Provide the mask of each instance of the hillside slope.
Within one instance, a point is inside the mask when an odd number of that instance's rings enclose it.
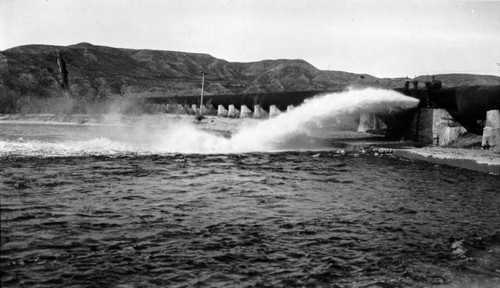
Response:
[[[280,59],[246,63],[229,62],[206,54],[166,51],[125,49],[93,45],[88,42],[69,46],[29,45],[16,47],[0,52],[0,100],[3,107],[19,105],[20,97],[28,98],[27,102],[31,102],[35,99],[47,99],[65,95],[73,99],[82,99],[86,101],[93,101],[124,96],[134,97],[199,95],[201,87],[201,71],[207,71],[204,93],[213,94],[267,93],[274,92],[332,90],[347,86],[372,86],[390,88],[403,86],[405,79],[401,78],[389,79],[382,79],[367,75],[335,71],[322,71],[303,60]],[[446,87],[461,84],[500,85],[500,77],[457,74],[438,75]],[[67,76],[66,86],[57,63],[59,52],[66,64]]]
[[[122,49],[93,45],[85,42],[65,47],[38,45],[28,45],[9,49],[0,53],[1,66],[0,71],[2,78],[0,85],[9,89],[43,95],[57,94],[58,84],[57,54],[59,50],[66,63],[69,79],[69,88],[74,96],[99,96],[138,94],[146,92],[171,96],[176,95],[191,95],[199,93],[200,85],[200,71],[205,71],[209,73],[206,79],[206,92],[214,94],[234,94],[243,93],[318,90],[327,90],[346,85],[383,85],[384,83],[374,77],[341,72],[321,71],[303,60],[270,60],[248,63],[231,63],[206,54],[166,51]]]

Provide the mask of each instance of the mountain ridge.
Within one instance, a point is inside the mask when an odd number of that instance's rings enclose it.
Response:
[[[143,49],[117,48],[82,42],[67,46],[33,44],[14,47],[0,52],[0,94],[15,97],[49,98],[67,95],[61,87],[61,76],[57,61],[59,53],[64,60],[68,73],[68,87],[71,97],[85,100],[106,99],[120,97],[176,96],[199,95],[201,88],[201,71],[209,72],[205,79],[205,94],[233,94],[336,90],[348,86],[394,88],[403,86],[407,78],[378,78],[371,75],[346,72],[320,70],[303,59],[280,59],[249,62],[230,62],[205,53]],[[487,75],[455,74],[445,74],[437,77],[445,86],[470,85],[500,85],[500,77]],[[425,76],[418,76],[416,80],[423,81]]]

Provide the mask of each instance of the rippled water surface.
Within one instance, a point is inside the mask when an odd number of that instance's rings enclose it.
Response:
[[[247,287],[426,287],[436,285],[447,287],[497,287],[500,283],[500,208],[499,176],[405,160],[390,156],[358,155],[322,151],[230,154],[161,154],[141,155],[133,153],[57,157],[11,154],[0,157],[1,243],[1,287]]]

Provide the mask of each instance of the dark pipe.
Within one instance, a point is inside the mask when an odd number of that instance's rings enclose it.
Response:
[[[482,134],[482,127],[478,124],[478,120],[485,120],[487,111],[500,109],[500,85],[495,86],[462,86],[451,88],[446,88],[434,90],[428,90],[429,100],[430,107],[446,109],[456,120],[470,132],[478,134]]]
[[[475,119],[485,119],[486,112],[490,110],[495,110],[500,108],[500,85],[498,86],[463,86],[429,91],[429,97],[432,107],[439,108],[443,108],[460,117]]]
[[[476,119],[485,119],[486,112],[490,110],[495,110],[500,109],[500,85],[498,86],[480,86],[458,87],[456,93],[456,101],[457,109],[459,114],[464,116],[473,117]]]

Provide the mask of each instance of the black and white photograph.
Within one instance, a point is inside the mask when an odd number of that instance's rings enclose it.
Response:
[[[500,288],[500,0],[0,0],[0,287],[74,288],[87,287],[133,288],[182,287],[483,288]]]

